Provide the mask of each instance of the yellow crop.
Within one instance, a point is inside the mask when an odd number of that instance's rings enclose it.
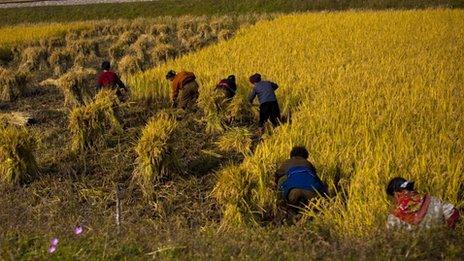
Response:
[[[225,209],[225,220],[232,222],[260,221],[255,214],[273,210],[275,199],[272,175],[279,163],[287,158],[292,145],[305,144],[321,178],[331,186],[336,172],[340,172],[348,198],[346,206],[339,196],[316,217],[316,224],[327,226],[334,232],[344,235],[363,234],[383,226],[388,209],[385,187],[390,177],[401,176],[415,180],[417,188],[459,205],[464,203],[460,192],[464,177],[464,105],[464,10],[439,10],[323,13],[287,15],[243,30],[235,38],[173,61],[131,79],[135,94],[139,96],[166,95],[169,88],[164,76],[168,69],[195,71],[202,90],[213,88],[218,80],[230,74],[236,74],[239,88],[250,88],[246,78],[256,71],[280,85],[277,94],[282,110],[292,113],[292,123],[280,127],[260,144],[252,156],[248,156],[240,166],[226,168],[221,172],[214,194]]]
[[[73,23],[53,23],[30,25],[22,25],[2,27],[0,29],[0,49],[8,48],[12,46],[17,45],[28,42],[36,41],[44,38],[58,36],[63,36],[67,32],[71,30],[76,30],[85,29],[90,27],[90,23],[80,22]]]

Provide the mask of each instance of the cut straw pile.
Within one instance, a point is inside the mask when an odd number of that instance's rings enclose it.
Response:
[[[176,158],[173,152],[172,142],[173,138],[172,138],[177,126],[176,120],[166,113],[159,113],[158,115],[151,119],[145,128],[143,129],[141,137],[136,148],[136,152],[138,156],[136,162],[137,166],[134,172],[133,180],[139,185],[145,197],[150,197],[153,192],[153,186],[162,179],[169,176],[169,172],[175,170],[177,163]]]
[[[8,102],[13,101],[18,98],[22,96],[25,92],[27,79],[25,74],[19,73],[15,74],[10,70],[0,67],[0,101],[4,102]]]
[[[122,128],[117,116],[118,104],[118,99],[114,91],[106,90],[101,90],[96,96],[94,100],[89,104],[87,106],[77,107],[72,110],[70,114],[70,119],[69,128],[72,135],[71,148],[73,152],[84,152],[88,149],[101,147],[106,145],[108,138],[113,134],[122,132]]]
[[[20,128],[11,126],[9,127],[0,127],[0,183],[1,183],[7,186],[14,186],[30,180],[38,174],[38,167],[34,155],[34,151],[36,147],[36,141],[25,128]]]
[[[96,70],[79,67],[73,69],[61,77],[57,79],[49,79],[42,82],[41,85],[53,85],[59,87],[62,91],[65,97],[65,105],[73,107],[87,104],[90,102],[94,92]]]

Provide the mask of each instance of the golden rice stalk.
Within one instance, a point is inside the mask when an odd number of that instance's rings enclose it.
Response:
[[[142,135],[135,149],[138,156],[136,162],[137,166],[134,172],[133,181],[137,183],[146,197],[150,197],[153,192],[153,185],[169,175],[177,165],[175,156],[173,153],[172,140],[172,136],[177,126],[176,120],[166,113],[161,113],[152,118],[142,132]]]
[[[254,217],[256,212],[255,206],[260,204],[259,202],[259,198],[256,194],[259,181],[250,176],[248,171],[240,165],[231,165],[224,168],[217,173],[217,181],[212,193],[212,194],[223,208],[223,225],[241,225],[255,223]]]
[[[247,156],[251,154],[252,135],[247,128],[239,127],[233,127],[222,135],[216,143],[218,147],[221,151],[228,152],[235,152],[240,153],[244,156]]]
[[[76,153],[81,153],[86,151],[88,149],[104,147],[109,137],[114,134],[118,134],[122,132],[122,127],[117,115],[119,103],[119,101],[115,91],[107,90],[102,90],[96,95],[94,100],[89,104],[87,106],[77,107],[72,110],[69,117],[69,128],[72,136],[71,145],[71,150]]]
[[[9,70],[4,68],[0,67],[0,101],[5,102],[13,101],[18,98],[25,94],[26,88],[27,78],[25,74],[21,73],[16,73],[16,74]]]
[[[36,141],[32,135],[24,128],[10,126],[5,128],[0,127],[0,183],[1,183],[7,186],[13,186],[28,181],[38,174],[38,167],[34,155],[34,151],[36,147]]]
[[[58,87],[63,91],[65,98],[65,105],[73,107],[76,106],[80,106],[89,103],[92,99],[95,82],[96,70],[78,67],[73,69],[61,77],[57,79],[48,79],[40,83],[42,85],[54,85]]]

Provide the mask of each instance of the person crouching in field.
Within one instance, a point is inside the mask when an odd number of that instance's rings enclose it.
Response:
[[[460,213],[452,204],[444,202],[437,198],[429,195],[419,193],[415,190],[413,181],[409,181],[401,177],[394,177],[389,183],[386,190],[387,194],[392,197],[394,206],[391,212],[388,216],[387,223],[387,228],[390,229],[400,228],[410,230],[417,228],[430,228],[438,225],[446,225],[450,228],[454,228],[460,217]]]
[[[235,95],[237,89],[235,77],[234,75],[230,75],[225,79],[223,79],[219,81],[219,82],[214,89],[216,93],[215,98],[215,103],[218,109],[222,110],[226,106],[228,105]]]
[[[260,74],[256,73],[249,78],[250,83],[254,86],[248,98],[250,103],[252,103],[257,95],[260,104],[259,111],[259,122],[258,126],[260,136],[264,130],[264,125],[269,119],[274,127],[279,126],[280,116],[280,110],[275,93],[275,91],[278,87],[278,84],[268,81],[262,81]]]
[[[124,101],[124,95],[122,91],[123,89],[125,93],[129,92],[127,88],[117,75],[117,74],[112,71],[111,70],[110,62],[106,61],[104,61],[101,66],[102,72],[98,75],[97,79],[97,83],[96,86],[97,92],[101,90],[102,89],[107,88],[112,90],[116,90],[116,93],[120,101]]]
[[[193,108],[196,104],[197,100],[199,96],[199,86],[196,81],[196,77],[193,72],[182,71],[177,73],[171,69],[166,75],[167,80],[171,81],[172,89],[172,107],[175,108],[179,107],[183,109],[189,109]]]
[[[275,183],[282,199],[289,207],[294,208],[304,207],[311,199],[319,197],[327,197],[328,195],[327,188],[318,176],[317,176],[315,167],[308,161],[309,154],[306,148],[302,146],[297,146],[292,148],[290,155],[290,159],[286,160],[278,169],[275,174]]]
[[[222,79],[216,86],[215,90],[221,92],[224,99],[225,100],[229,100],[233,98],[235,96],[237,88],[236,84],[236,80],[234,75],[229,75],[226,79]]]

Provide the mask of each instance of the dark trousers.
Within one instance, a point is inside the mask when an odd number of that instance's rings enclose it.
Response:
[[[262,103],[260,106],[259,119],[259,127],[264,127],[264,124],[268,121],[266,120],[270,120],[273,126],[275,127],[279,125],[280,117],[280,109],[278,104],[277,101],[271,101],[273,102],[268,102]]]

